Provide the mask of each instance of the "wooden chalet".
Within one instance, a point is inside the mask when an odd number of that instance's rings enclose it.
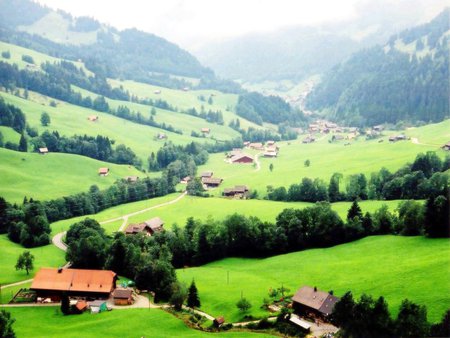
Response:
[[[49,152],[47,147],[43,147],[38,149],[38,153],[43,155],[48,153]]]
[[[129,305],[133,304],[133,293],[132,289],[122,288],[118,288],[114,290],[113,295],[114,304],[117,305]]]
[[[253,163],[254,159],[252,156],[242,153],[240,153],[230,158],[230,162],[233,163],[248,164]]]
[[[210,132],[210,128],[201,128],[201,132],[204,134],[209,134]]]
[[[259,142],[260,143],[252,143],[248,144],[248,148],[250,148],[256,150],[264,150],[264,146],[263,144]]]
[[[311,136],[308,136],[302,140],[302,143],[306,144],[315,142],[315,138]]]
[[[223,196],[227,197],[240,198],[247,198],[247,197],[249,193],[249,189],[247,186],[243,185],[238,185],[232,188],[225,188],[223,192]]]
[[[98,173],[101,176],[107,176],[109,173],[109,168],[103,167],[101,168],[99,168]]]
[[[87,119],[92,122],[97,122],[99,119],[100,118],[96,115],[91,115],[90,117],[89,115]]]
[[[269,158],[273,158],[278,156],[278,152],[276,151],[265,151],[263,155],[265,157]]]
[[[137,224],[130,224],[125,230],[125,234],[128,235],[144,234],[148,236],[152,236],[154,233],[158,232],[163,231],[163,227],[164,223],[158,216],[147,221]]]
[[[157,137],[158,139],[162,140],[163,139],[167,139],[167,135],[164,133],[159,133]]]
[[[207,172],[202,172],[200,176],[202,179],[205,178],[210,178],[212,177],[214,173],[211,171],[205,171]]]
[[[111,292],[116,288],[117,274],[110,270],[96,270],[74,269],[50,268],[41,268],[34,278],[30,289],[36,292],[38,298],[49,298],[53,301],[59,301],[64,292],[69,296],[100,298],[108,298]]]
[[[450,151],[450,141],[448,142],[440,148],[444,149],[442,150]]]
[[[242,150],[240,149],[233,149],[233,150],[228,152],[226,156],[228,157],[226,158],[231,158],[238,155],[242,154]]]
[[[405,140],[407,139],[405,135],[403,134],[398,135],[390,136],[389,139],[390,142],[394,142],[398,141]]]
[[[137,176],[128,176],[125,178],[127,182],[132,183],[134,183],[138,181],[139,179],[139,177]]]
[[[331,315],[333,311],[335,303],[339,301],[339,298],[327,292],[321,291],[314,287],[306,286],[302,286],[296,293],[292,298],[294,311],[300,315],[312,318],[318,318],[325,319]]]
[[[203,178],[201,180],[203,184],[206,188],[213,188],[217,187],[222,183],[223,179],[219,178],[207,177]]]
[[[266,142],[266,147],[271,147],[275,146],[276,142],[272,140],[270,140]]]

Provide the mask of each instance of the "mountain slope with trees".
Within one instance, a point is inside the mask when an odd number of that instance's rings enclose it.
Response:
[[[348,124],[363,126],[384,123],[396,123],[400,121],[416,122],[420,121],[429,122],[441,121],[449,116],[449,102],[448,98],[449,88],[449,27],[450,9],[447,9],[429,23],[404,31],[392,37],[386,45],[379,46],[356,53],[347,61],[335,67],[324,76],[322,81],[308,97],[307,102],[308,109],[328,111],[329,117],[337,121],[343,121]]]

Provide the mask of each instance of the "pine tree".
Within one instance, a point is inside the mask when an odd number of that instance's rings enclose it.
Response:
[[[193,280],[189,288],[188,292],[187,305],[192,308],[199,307],[201,306],[200,300],[198,295],[198,291],[194,280]]]
[[[360,207],[356,200],[355,200],[348,211],[347,218],[348,221],[353,219],[356,217],[362,219],[363,215]]]
[[[18,150],[22,152],[27,152],[28,150],[28,144],[26,139],[24,135],[25,134],[22,134],[19,142],[19,146]]]

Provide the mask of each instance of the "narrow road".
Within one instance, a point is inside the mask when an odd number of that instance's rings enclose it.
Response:
[[[67,251],[67,246],[62,240],[66,233],[65,231],[60,233],[59,233],[55,235],[52,239],[52,243],[58,248],[64,251]]]
[[[255,171],[259,171],[261,168],[259,160],[259,156],[263,153],[259,153],[255,155],[255,162],[256,166]]]
[[[100,222],[100,224],[105,224],[113,222],[120,220],[124,220],[121,226],[118,231],[123,231],[128,221],[128,218],[151,210],[176,203],[186,196],[188,192],[184,191],[181,195],[174,199],[174,200],[163,203],[147,208],[128,214],[112,219]]]
[[[33,281],[33,279],[27,279],[29,280],[24,280],[19,282],[8,284],[2,285],[0,288],[1,290],[11,287],[22,285]]]

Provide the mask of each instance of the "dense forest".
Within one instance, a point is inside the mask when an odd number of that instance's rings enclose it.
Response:
[[[308,108],[315,110],[329,110],[329,117],[337,121],[343,121],[348,124],[360,126],[373,125],[384,123],[396,123],[400,121],[415,122],[436,122],[448,118],[449,110],[449,37],[445,34],[449,29],[449,8],[429,23],[403,32],[391,38],[388,44],[384,48],[379,46],[356,53],[347,61],[335,67],[325,74],[322,81],[308,97],[307,104]],[[414,44],[412,54],[395,46],[400,43],[407,44]]]

